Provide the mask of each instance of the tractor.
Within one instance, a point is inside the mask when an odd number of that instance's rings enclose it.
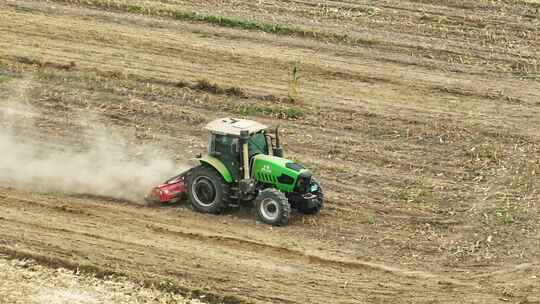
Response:
[[[253,203],[259,219],[264,223],[277,226],[283,226],[288,224],[292,208],[303,214],[316,214],[323,208],[324,200],[323,190],[318,182],[313,179],[311,171],[296,162],[284,158],[284,152],[280,144],[279,127],[275,128],[274,134],[270,134],[267,126],[251,120],[228,118],[222,118],[208,123],[205,128],[210,132],[210,137],[207,155],[199,155],[195,160],[197,165],[153,189],[146,198],[150,203],[167,203],[179,200],[182,196],[187,196],[194,209],[199,212],[217,214],[232,206],[237,206],[243,203]]]

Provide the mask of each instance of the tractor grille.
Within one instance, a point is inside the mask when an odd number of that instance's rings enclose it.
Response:
[[[276,177],[270,174],[269,174],[259,172],[256,174],[257,180],[268,183],[272,184],[276,184],[278,182]]]

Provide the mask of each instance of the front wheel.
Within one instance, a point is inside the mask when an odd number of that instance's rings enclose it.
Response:
[[[284,226],[288,224],[291,211],[290,205],[285,195],[281,192],[277,190],[272,188],[268,188],[261,191],[255,200],[255,206],[257,211],[258,217],[264,223],[276,226]]]

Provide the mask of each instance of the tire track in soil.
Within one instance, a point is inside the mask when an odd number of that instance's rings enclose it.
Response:
[[[25,246],[29,248],[27,253],[36,255],[46,251],[49,245],[55,256],[60,256],[74,247],[81,238],[97,247],[112,242],[92,237],[96,230],[86,224],[99,225],[103,229],[96,234],[114,239],[115,234],[121,239],[134,243],[142,239],[149,239],[157,245],[157,250],[118,242],[119,260],[106,257],[114,255],[114,249],[100,248],[95,255],[102,258],[94,262],[90,266],[126,271],[133,279],[153,275],[161,278],[172,275],[178,285],[196,288],[206,284],[215,284],[218,291],[230,291],[234,288],[241,288],[233,293],[264,302],[327,303],[329,295],[334,295],[333,300],[344,302],[394,302],[398,299],[409,299],[414,302],[452,302],[481,301],[492,303],[499,299],[499,292],[483,279],[470,279],[468,274],[456,274],[459,279],[456,283],[470,282],[471,286],[445,282],[446,274],[453,275],[452,264],[443,264],[449,260],[444,253],[435,252],[420,256],[426,259],[425,263],[403,255],[399,250],[402,243],[376,248],[378,243],[374,242],[365,243],[373,249],[360,251],[379,258],[384,263],[365,265],[361,258],[357,264],[354,259],[361,246],[338,242],[317,243],[316,232],[301,231],[312,227],[301,225],[290,227],[290,233],[284,230],[271,232],[246,220],[235,218],[220,221],[216,218],[189,213],[177,214],[172,210],[152,210],[132,205],[112,202],[95,197],[79,198],[54,194],[42,195],[19,194],[14,190],[6,190],[10,197],[0,201],[0,206],[9,206],[3,210],[17,213],[8,216],[19,219],[23,224],[7,223],[11,229],[4,229],[0,224],[0,235],[11,243],[18,242],[18,251],[22,252]],[[375,102],[370,105],[361,104],[364,100],[351,99],[345,103],[335,105],[324,96],[326,91],[322,90],[319,95],[314,96],[313,101],[319,111],[330,111],[335,108],[352,108],[350,119],[358,111],[362,112],[360,122],[354,124],[355,129],[344,131],[346,136],[357,136],[350,144],[355,145],[367,144],[368,150],[354,149],[350,156],[367,161],[373,170],[377,162],[370,162],[362,157],[378,158],[371,152],[386,148],[385,143],[404,143],[390,140],[392,130],[426,122],[413,130],[421,132],[439,125],[430,120],[439,120],[438,112],[427,110],[441,105],[430,103],[424,104],[422,109],[411,109],[405,103],[395,106],[384,102],[384,98],[372,92],[366,93],[377,95]],[[327,225],[328,235],[339,237],[349,237],[348,233],[358,232],[362,229],[371,230],[366,232],[372,238],[382,237],[386,232],[404,242],[414,225],[378,226],[382,233],[360,223],[358,218],[346,217],[341,218],[338,214],[358,207],[354,203],[332,198],[329,202],[331,206],[330,213],[321,215],[320,221]],[[367,187],[390,185],[399,186],[399,182],[410,174],[405,165],[419,165],[414,159],[419,156],[428,165],[436,164],[431,158],[441,153],[445,156],[453,156],[452,152],[459,151],[468,144],[457,138],[457,146],[450,147],[450,153],[445,153],[442,146],[421,155],[416,151],[421,151],[424,146],[414,146],[414,140],[404,142],[406,147],[395,153],[389,153],[383,158],[401,157],[399,168],[379,170],[373,173],[378,179],[376,183]],[[301,120],[287,123],[287,128],[293,129],[290,141],[292,146],[301,143],[300,138],[294,138],[294,131],[315,134],[323,130],[316,120],[324,117],[329,119],[324,134],[304,147],[293,150],[292,156],[306,159],[316,151],[315,163],[320,164],[334,135],[339,134],[348,119],[332,120],[336,117],[316,116],[315,121]],[[282,37],[273,39],[267,37],[249,41],[253,44],[260,43],[259,48],[280,46],[287,51],[307,42]],[[370,138],[369,131],[358,134],[369,114],[364,108],[373,105],[381,102],[381,107],[374,110],[387,114],[373,117],[369,122],[378,124],[376,131],[385,131]],[[424,69],[414,69],[411,73],[419,77],[418,82],[426,82],[428,78],[436,83],[445,83],[446,78],[455,80],[454,75],[446,75],[442,72],[437,73]],[[347,187],[336,188],[335,195],[345,195],[350,191],[375,200],[382,191],[367,194],[369,190],[353,188],[361,179],[352,178],[347,180]],[[424,210],[389,202],[387,208],[397,207],[392,216],[406,212],[412,218],[430,214],[430,208],[437,204],[428,204]],[[495,144],[506,142],[510,135],[497,135],[486,130],[487,126],[479,126],[465,131],[482,132],[482,136],[468,133],[482,142],[485,136]],[[436,110],[452,117],[444,121],[445,126],[465,123],[467,127],[472,127],[471,117],[465,116],[467,109],[460,112],[443,113],[445,108],[441,107]],[[216,99],[208,99],[206,104],[188,105],[189,109],[205,117],[214,117],[213,108],[204,110]],[[60,230],[45,232],[47,239],[39,243],[32,242],[32,233],[36,238],[45,228],[24,224],[25,221],[47,227],[49,222]],[[170,136],[186,133],[194,138],[200,135],[196,129],[199,125],[174,130]],[[72,54],[76,49],[68,48],[62,53],[62,44],[57,44],[58,49],[51,51],[52,56],[81,57]],[[480,92],[486,87],[482,83],[494,80],[479,77],[466,79],[474,83],[474,90]],[[418,269],[432,270],[423,272],[390,266],[394,261],[402,265],[424,265]],[[209,257],[214,264],[198,267],[194,258],[198,255]],[[138,71],[142,76],[157,74],[146,62]],[[143,112],[124,114],[120,114],[127,121],[144,118]],[[322,60],[341,67],[345,61],[331,61],[331,53],[327,53],[327,58],[314,56],[315,60]],[[16,32],[10,39],[23,41],[17,52],[30,45]],[[121,16],[115,13],[92,12],[93,20],[102,20],[103,15]],[[148,255],[148,260],[139,257],[131,258],[129,249]],[[147,260],[157,265],[153,271],[143,273],[140,268],[149,266]],[[350,161],[342,161],[344,166],[350,171],[355,169],[357,165]],[[531,93],[529,97],[534,96],[534,85],[518,89]],[[340,88],[321,85],[322,89],[348,90],[353,86]],[[255,58],[255,62],[277,62],[271,58]],[[162,99],[172,104],[170,97],[158,94],[155,100]],[[28,234],[22,238],[15,236],[25,228],[29,229]],[[471,269],[471,275],[481,275],[483,268]],[[85,262],[63,258],[65,262],[74,265]],[[323,249],[307,251],[302,248],[318,248],[313,244],[323,244]],[[289,266],[299,271],[297,275],[292,274],[283,266]],[[125,263],[124,268],[112,267],[109,263]],[[51,237],[60,233],[66,244]],[[128,45],[138,45],[134,39],[122,42]],[[503,113],[495,118],[511,117],[513,113]],[[14,196],[26,199],[28,203],[18,203]],[[159,127],[171,128],[172,124],[158,123]],[[33,206],[37,202],[57,207]],[[498,75],[515,84],[509,75]],[[346,279],[353,291],[343,288]],[[96,44],[93,48],[111,46],[112,42],[104,45]],[[384,69],[396,69],[397,63],[393,66],[389,63]],[[392,229],[405,228],[403,232],[392,233]],[[418,97],[422,92],[411,92],[411,97]],[[459,167],[450,162],[450,166],[459,173]],[[183,276],[189,277],[189,281],[179,283]],[[92,248],[89,244],[82,244],[87,246],[81,255]],[[185,255],[186,261],[178,261],[179,255]],[[116,25],[109,28],[123,30],[122,26]],[[470,96],[462,96],[467,103],[471,101]],[[449,182],[456,180],[454,175],[445,180]],[[20,14],[19,20],[32,17]],[[505,122],[500,124],[502,128],[512,125]],[[392,79],[403,81],[396,73]],[[242,69],[233,69],[231,73],[240,73]],[[91,36],[85,36],[80,39],[94,40]],[[163,36],[155,41],[169,41]],[[136,61],[128,61],[127,65],[136,65]],[[66,84],[59,82],[50,85],[62,86]],[[89,65],[100,65],[105,62],[94,62]],[[337,148],[342,149],[345,144],[340,142]],[[206,33],[214,30],[204,26]],[[248,33],[237,34],[247,36],[256,37]],[[319,81],[324,82],[325,78],[318,75]],[[223,29],[215,28],[216,32],[223,33]],[[160,75],[171,72],[166,68]],[[311,40],[309,47],[317,47]],[[245,265],[236,265],[240,259]],[[276,267],[272,271],[263,267]],[[172,27],[175,31],[179,29],[177,25]],[[340,76],[344,79],[349,77],[345,74]],[[403,117],[399,123],[392,122]],[[402,111],[396,116],[393,111]],[[478,115],[473,120],[484,118]],[[46,45],[39,48],[46,51]],[[149,58],[156,55],[149,52]],[[80,236],[77,232],[89,234]],[[32,67],[23,68],[28,72]],[[29,32],[28,27],[21,32]],[[73,12],[79,9],[74,5]],[[517,116],[516,122],[523,119]],[[96,106],[89,103],[88,108]],[[51,111],[52,116],[59,114]],[[194,25],[185,25],[191,29]],[[18,232],[14,227],[22,228]],[[295,49],[294,54],[301,54]],[[362,71],[369,71],[367,66]],[[352,51],[351,55],[359,56]],[[270,122],[274,120],[262,118]],[[492,84],[499,85],[502,81]],[[360,66],[354,66],[355,71]],[[345,256],[342,261],[339,256]],[[455,83],[459,86],[464,83]],[[442,165],[438,160],[437,165]]]
[[[160,213],[145,214],[143,208],[127,205],[118,206],[91,199],[92,204],[87,206],[90,212],[99,212],[103,217],[99,221],[113,222],[119,227],[135,232],[131,227],[144,227],[151,230],[153,234],[167,236],[171,241],[180,239],[196,242],[197,246],[204,244],[215,251],[222,247],[229,256],[234,252],[241,253],[243,257],[256,255],[262,258],[282,260],[284,264],[301,265],[307,269],[318,269],[319,278],[315,287],[306,282],[304,289],[310,289],[312,294],[324,294],[327,287],[334,290],[335,286],[328,276],[335,276],[334,272],[361,273],[369,274],[369,280],[358,279],[350,283],[350,288],[357,288],[381,297],[390,297],[398,293],[407,294],[411,292],[408,287],[416,281],[424,282],[428,281],[436,290],[430,290],[421,296],[415,295],[417,299],[434,297],[438,293],[436,289],[444,289],[451,285],[455,288],[477,290],[478,286],[472,283],[465,284],[461,281],[447,278],[421,271],[406,270],[376,263],[334,260],[281,247],[233,237],[205,233],[201,233],[197,227],[191,230],[180,230],[159,224],[149,224],[154,219],[164,219]],[[209,268],[202,274],[195,271],[198,267],[184,258],[183,268],[174,270],[157,268],[153,261],[165,261],[179,254],[174,251],[163,251],[162,245],[158,248],[135,245],[130,242],[118,242],[113,238],[104,238],[85,232],[81,233],[72,229],[61,228],[52,230],[52,235],[62,234],[61,238],[70,242],[88,242],[89,246],[100,245],[104,253],[90,253],[83,247],[77,252],[69,250],[71,254],[66,257],[66,248],[60,247],[54,250],[59,253],[52,256],[37,254],[52,245],[47,242],[36,242],[17,235],[10,238],[19,244],[15,249],[3,245],[0,250],[13,256],[33,258],[54,264],[66,265],[71,269],[89,269],[90,272],[123,275],[137,279],[147,277],[172,275],[182,281],[181,286],[185,286],[189,289],[197,288],[190,279],[216,282],[226,286],[230,276],[234,276],[235,271],[229,270],[226,276],[212,276],[220,267],[208,273]],[[129,270],[123,271],[119,265],[126,265],[125,257],[118,256],[118,250],[131,249],[126,253],[132,259],[140,255],[146,258],[148,264],[133,260]],[[254,299],[265,301],[278,300],[298,304],[304,302],[276,296],[270,298],[266,295],[254,294],[248,287],[244,295],[248,294]],[[18,222],[26,228],[42,234],[51,227],[41,225],[26,224],[24,220]],[[70,222],[84,225],[84,221],[79,220],[81,213],[64,212],[66,218],[70,218]],[[369,281],[387,282],[391,289],[382,290],[374,286],[364,285]],[[101,214],[102,210],[108,213],[110,207],[126,212],[124,217],[115,219],[114,214]],[[16,204],[18,200],[9,195],[1,194],[4,198],[0,204],[4,205],[8,201],[12,202],[13,211],[17,211]],[[76,258],[90,254],[95,258],[100,258],[88,264]],[[24,210],[31,211],[34,200],[40,198],[34,195],[32,199],[26,199]],[[16,227],[4,227],[0,224],[0,234],[7,240],[4,228],[12,234]],[[108,250],[105,243],[85,240],[104,239],[114,247]],[[42,204],[38,204],[35,214],[44,216]],[[51,206],[53,213],[59,213],[63,211]],[[220,287],[216,290],[227,291],[227,287]],[[267,285],[269,277],[260,277],[265,281]],[[105,234],[108,226],[101,226]],[[136,255],[130,254],[132,250],[140,253]],[[61,199],[60,203],[66,202],[67,197]],[[61,221],[51,221],[61,226]],[[115,254],[111,256],[109,250],[113,250]],[[156,269],[149,272],[142,269]],[[242,278],[242,271],[236,275]],[[97,223],[94,217],[90,222]],[[28,250],[24,250],[25,245],[29,246]],[[118,265],[111,268],[106,265]],[[306,279],[313,278],[312,273]],[[276,287],[284,282],[280,281]],[[137,248],[144,251],[139,252]],[[380,276],[378,280],[373,279]]]
[[[422,17],[430,15],[431,11],[418,10],[424,14],[420,16],[396,15],[385,9],[384,14],[384,22],[373,22],[369,19],[352,20],[340,19],[341,23],[347,25],[347,31],[363,35],[367,32],[373,35],[383,37],[384,42],[369,47],[381,48],[381,44],[388,43],[388,35],[398,33],[403,37],[393,37],[394,40],[390,39],[390,43],[398,47],[426,51],[433,51],[433,47],[425,48],[416,44],[409,44],[411,36],[416,38],[418,44],[418,37],[432,38],[420,44],[445,45],[451,39],[448,32],[440,31],[425,33],[418,30],[417,23],[422,23]],[[481,53],[485,54],[483,58],[493,60],[493,54],[497,54],[500,59],[505,60],[509,57],[515,57],[522,54],[513,53],[507,48],[499,45],[490,48],[490,52],[486,52],[484,45],[470,46],[474,52],[462,53],[461,55],[471,54],[476,57]],[[478,21],[457,13],[447,16],[448,10],[441,9],[442,14],[445,18],[437,23],[438,27],[445,25],[463,27],[469,29],[477,27]],[[256,19],[264,19],[271,11],[276,15],[288,15],[282,13],[286,12],[296,17],[294,23],[305,23],[305,16],[301,13],[306,11],[301,9],[284,9],[281,2],[279,5],[266,5],[268,9],[263,16],[257,15]],[[504,30],[510,35],[521,38],[518,34],[521,34],[525,26],[522,22],[511,20],[500,21],[496,20],[481,21],[486,26],[492,25],[497,28],[504,24]],[[442,53],[453,53],[463,50],[463,40],[472,41],[486,37],[471,36],[470,31],[463,31],[458,34],[454,31],[450,32],[458,36],[452,39],[453,50],[442,49]],[[225,1],[211,4],[216,6],[225,8],[225,15],[237,15],[238,9],[238,3]],[[204,8],[207,3],[202,4],[199,2],[192,3],[192,7],[198,10],[206,11]],[[309,16],[308,20],[316,19],[319,23],[327,20],[321,16]],[[343,30],[343,26],[331,28],[337,33]],[[316,8],[322,8],[320,4],[310,4]],[[534,59],[535,57],[526,55],[521,58]],[[251,8],[255,6],[250,3],[242,3]],[[531,23],[529,30],[534,30],[535,26]],[[441,43],[436,42],[432,39],[438,39]],[[361,26],[362,30],[355,30]],[[316,29],[322,27],[315,25]],[[183,5],[184,1],[178,4]]]
[[[483,92],[478,92],[477,89],[462,90],[459,88],[455,88],[443,86],[436,84],[427,84],[427,86],[415,84],[412,87],[420,92],[424,91],[430,91],[432,94],[443,93],[444,96],[453,95],[457,97],[467,96],[490,100],[497,100],[503,103],[508,102],[521,104],[529,102],[518,97],[504,96],[497,93],[492,90],[486,90]],[[380,85],[387,82],[384,77],[365,77],[360,75],[346,73],[343,75],[335,73],[336,79],[344,79],[353,75],[360,77],[359,81],[366,81],[370,83],[374,81]],[[167,70],[163,70],[159,75],[161,77],[166,74],[170,75],[170,67],[167,67]],[[395,83],[391,82],[388,84],[398,85],[399,87],[410,86],[410,84],[402,83]],[[261,86],[258,90],[266,91],[273,87],[266,86],[268,87]],[[102,62],[88,62],[94,65],[100,66]],[[76,60],[81,58],[65,57],[69,60]],[[142,73],[150,71],[147,69],[139,69]],[[314,69],[320,69],[321,67],[317,66],[313,66]],[[254,57],[254,59],[262,60],[264,58]],[[193,78],[198,73],[193,72]],[[120,67],[127,68],[127,66],[118,66]],[[324,69],[319,72],[325,73]]]
[[[297,260],[305,260],[309,263],[314,263],[326,266],[337,266],[350,269],[359,269],[357,270],[368,269],[389,273],[398,276],[402,276],[420,279],[435,279],[442,284],[448,284],[460,286],[477,287],[479,285],[464,282],[459,280],[448,278],[422,271],[417,271],[409,270],[382,264],[356,260],[357,261],[331,259],[290,249],[252,241],[230,237],[213,235],[206,235],[178,230],[172,230],[159,226],[150,226],[151,229],[159,233],[166,232],[186,238],[203,241],[209,241],[232,248],[242,248],[243,250],[252,251],[265,254],[271,254]]]
[[[439,85],[436,85],[431,88],[428,86],[427,90],[431,90],[435,92],[439,91],[444,90],[444,93],[449,94],[462,95],[462,93],[451,89],[453,88],[448,89]],[[483,93],[465,92],[466,95],[474,94],[470,96],[478,95],[476,97],[492,99],[498,95],[491,93]],[[386,78],[375,77],[372,79],[360,75],[356,75],[362,79],[359,80],[365,80],[369,82],[373,80],[377,82],[384,81]],[[340,76],[339,75],[335,75],[340,77],[337,78],[345,78],[351,76],[348,74]],[[315,69],[319,69],[322,67],[314,66]],[[164,71],[164,73],[169,74],[171,71]],[[263,59],[258,57],[254,57],[254,59]],[[511,99],[519,100],[519,98],[513,98]],[[321,70],[321,73],[324,73],[326,71]],[[197,74],[193,70],[194,75]],[[100,62],[95,62],[96,65]],[[416,84],[415,87],[419,87]],[[405,84],[400,84],[403,85]]]
[[[49,232],[64,241],[55,241],[59,245],[49,242],[25,238],[19,234],[12,235],[5,235],[1,230],[16,231],[18,226],[8,227],[0,225],[0,235],[2,239],[7,240],[11,239],[16,246],[0,246],[0,251],[15,258],[30,258],[54,267],[63,267],[77,271],[81,270],[89,272],[101,277],[109,275],[119,275],[136,279],[161,287],[161,283],[172,284],[167,278],[174,274],[180,281],[171,286],[164,286],[168,292],[173,288],[185,291],[191,291],[186,286],[195,290],[197,294],[201,294],[200,290],[196,289],[194,285],[188,284],[186,280],[196,281],[201,280],[214,281],[218,282],[224,279],[218,276],[212,276],[211,273],[199,274],[195,272],[190,272],[190,266],[180,267],[177,263],[175,271],[167,271],[161,273],[155,271],[156,265],[155,261],[171,261],[171,257],[175,256],[179,252],[165,251],[163,247],[149,247],[140,244],[120,241],[91,234],[79,232],[67,229],[58,229],[47,226],[35,224],[28,224],[23,221],[11,221],[15,223],[23,224],[25,229],[34,228],[35,235],[43,237]],[[90,251],[86,248],[81,248],[82,244],[90,248],[95,247],[102,248],[98,251]],[[133,249],[138,248],[145,251],[138,252]],[[66,242],[70,242],[71,246],[67,247]],[[91,240],[98,240],[107,242],[96,242]],[[138,255],[145,260],[137,259]],[[223,294],[227,294],[226,290],[222,290]],[[44,251],[48,252],[46,254],[40,253]],[[126,253],[120,255],[121,251]],[[125,256],[130,256],[127,260]]]
[[[500,100],[506,100],[511,97],[495,96],[488,93],[461,92],[453,92],[457,96],[464,96],[462,95],[471,96],[475,96],[475,97],[492,99],[494,98]],[[339,106],[335,105],[331,107],[334,111],[338,111],[347,114],[351,113],[350,107],[349,109],[342,108]],[[366,119],[372,120],[376,118],[378,119],[381,117],[371,117],[374,115],[368,113],[353,111],[358,113],[356,114],[363,114]],[[136,81],[137,80],[145,79],[140,76],[136,74],[131,74],[127,76],[131,78],[135,77]],[[440,90],[448,91],[448,89],[443,88],[436,86],[432,87],[432,91],[442,91]],[[76,70],[84,71],[85,69],[76,68]],[[519,104],[515,106],[516,108],[523,105]],[[400,119],[397,116],[394,120],[395,121]],[[407,119],[403,122],[409,122]],[[53,68],[61,68],[53,66]],[[55,65],[60,65],[59,63]],[[519,100],[518,98],[514,100]],[[520,101],[520,103],[525,101]],[[452,92],[449,93],[452,94]],[[496,135],[499,136],[501,135]]]
[[[240,250],[257,253],[263,255],[273,255],[280,258],[285,258],[298,261],[303,261],[308,264],[316,264],[323,266],[362,270],[368,269],[392,274],[396,276],[403,276],[418,279],[434,279],[443,284],[449,284],[459,286],[477,287],[476,285],[458,280],[437,275],[421,271],[415,271],[381,264],[358,260],[346,260],[332,259],[287,248],[244,239],[220,235],[215,235],[199,232],[195,233],[184,230],[172,229],[165,226],[156,224],[150,220],[143,220],[123,217],[118,218],[113,214],[103,216],[99,216],[102,220],[113,219],[117,225],[128,224],[146,228],[160,234],[172,235],[187,239],[199,241],[205,243],[210,243],[236,250]],[[0,220],[8,221],[24,225],[31,226],[46,230],[50,230],[62,233],[76,234],[113,243],[118,242],[131,247],[141,246],[136,243],[118,240],[89,233],[81,232],[70,229],[49,227],[34,223],[0,217]],[[28,205],[33,206],[37,204],[40,207],[50,208],[55,212],[63,212],[76,215],[87,215],[91,214],[77,209],[66,209],[64,205],[60,206],[53,206],[28,200],[16,198],[17,202],[23,202]],[[8,196],[2,195],[3,201],[6,204]]]
[[[416,44],[411,44],[402,41],[396,42],[394,41],[395,46],[392,48],[386,44],[382,45],[375,45],[379,47],[383,47],[384,52],[394,52],[399,54],[414,52],[424,52],[433,57],[429,52],[436,52],[436,56],[472,56],[481,61],[488,61],[492,62],[499,61],[499,62],[507,65],[514,61],[506,56],[501,56],[506,54],[502,52],[500,57],[494,58],[493,53],[483,52],[484,48],[480,48],[474,52],[460,53],[459,51],[463,49],[459,43],[455,50],[440,49],[434,50],[430,48]],[[95,10],[99,10],[104,13],[107,12],[103,7],[90,5],[86,9]],[[63,0],[55,0],[62,3],[66,1]],[[75,7],[68,5],[68,7],[75,8]],[[480,55],[480,53],[485,53],[484,55]],[[116,13],[123,12],[121,10]],[[374,46],[367,46],[370,48]],[[525,58],[522,55],[521,58]]]
[[[169,280],[167,276],[158,277],[155,273],[140,273],[135,276],[130,272],[112,268],[108,266],[104,267],[96,266],[93,264],[83,264],[69,260],[47,255],[6,247],[0,245],[0,251],[8,257],[19,260],[30,259],[40,264],[54,269],[61,268],[71,270],[75,273],[81,272],[96,276],[98,278],[105,278],[110,276],[114,276],[128,278],[140,283],[145,287],[155,288],[166,293],[171,293],[180,294],[186,297],[193,298],[204,298],[205,303],[226,304],[247,304],[252,302],[243,297],[239,297],[232,295],[227,295],[225,291],[221,294],[205,291],[195,288],[191,289],[182,285]],[[185,272],[181,274],[185,277]],[[294,304],[299,302],[290,302]]]

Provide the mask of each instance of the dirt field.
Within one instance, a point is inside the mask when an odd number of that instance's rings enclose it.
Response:
[[[206,149],[206,133],[201,130],[210,119],[226,116],[240,116],[283,127],[286,155],[313,169],[327,192],[327,206],[318,217],[294,214],[290,226],[278,229],[257,222],[250,209],[232,210],[221,216],[200,215],[184,205],[149,208],[130,201],[99,196],[92,193],[73,195],[0,182],[0,254],[12,260],[30,259],[43,266],[44,275],[56,268],[75,270],[106,281],[112,275],[159,293],[164,302],[170,293],[220,303],[540,303],[540,4],[530,1],[411,1],[313,1],[287,0],[243,1],[215,0],[193,1],[171,0],[152,1],[92,0],[8,1],[0,2],[0,98],[3,107],[14,99],[35,111],[36,117],[0,123],[0,127],[44,147],[61,150],[67,147],[86,148],[82,130],[104,128],[121,134],[132,146],[157,145],[157,154],[174,159],[180,168],[186,159]],[[289,99],[291,72],[297,65],[300,77],[296,99]],[[81,123],[81,116],[97,117],[99,127]],[[0,279],[0,291],[13,287]]]
[[[13,260],[0,256],[0,278],[2,282],[0,286],[0,303],[13,304],[42,303],[88,304],[109,303],[113,304],[126,303],[163,303],[202,304],[201,300],[192,300],[188,301],[178,295],[169,293],[163,293],[159,290],[145,288],[123,278],[108,277],[100,279],[87,274],[61,269],[50,269],[28,260]]]

